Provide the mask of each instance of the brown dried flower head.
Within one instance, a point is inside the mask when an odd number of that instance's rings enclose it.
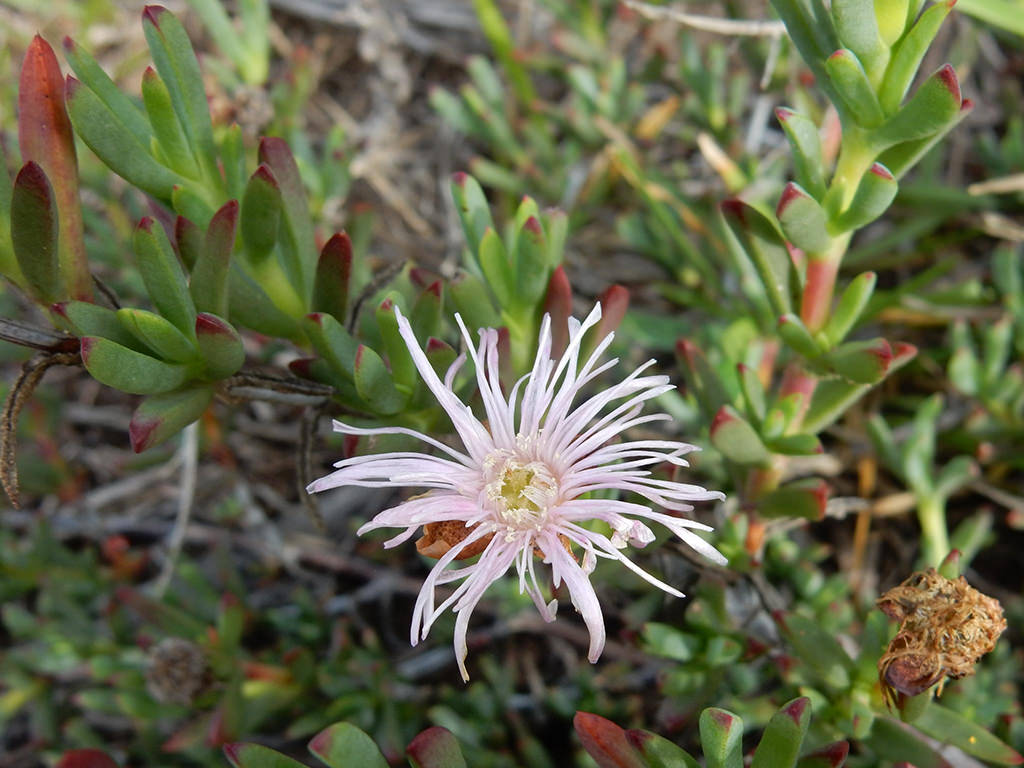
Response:
[[[893,620],[900,622],[899,630],[878,662],[880,680],[887,703],[895,705],[898,693],[914,697],[939,682],[939,694],[946,677],[957,679],[974,673],[975,663],[993,648],[1006,623],[1000,603],[970,587],[962,576],[952,581],[932,569],[914,574],[901,584],[882,595],[875,605]]]
[[[147,688],[153,698],[162,703],[170,703],[188,705],[210,684],[211,676],[203,650],[196,644],[180,638],[166,638],[150,651],[148,667],[146,673]]]

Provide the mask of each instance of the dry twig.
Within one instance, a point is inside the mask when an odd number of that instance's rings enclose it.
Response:
[[[16,454],[17,450],[17,421],[24,404],[29,400],[47,370],[54,365],[77,365],[82,362],[79,352],[59,352],[47,351],[36,355],[25,363],[7,396],[0,421],[0,483],[14,507],[18,507],[18,478]]]
[[[698,30],[727,35],[744,36],[764,36],[779,37],[785,33],[785,27],[780,21],[758,20],[737,20],[706,16],[690,13],[675,7],[659,7],[635,0],[624,0],[626,6],[648,19],[656,21],[672,21]]]
[[[179,490],[177,515],[168,546],[167,558],[154,585],[154,593],[158,598],[163,596],[170,582],[185,539],[195,496],[199,439],[198,422],[193,422],[182,432],[182,441],[179,451],[181,458],[181,478]]]

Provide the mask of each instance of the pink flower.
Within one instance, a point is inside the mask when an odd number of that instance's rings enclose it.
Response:
[[[574,406],[578,394],[618,361],[597,362],[613,339],[605,337],[581,366],[581,345],[585,332],[599,322],[601,311],[598,304],[583,323],[571,318],[567,349],[557,362],[550,358],[552,339],[549,316],[544,316],[533,370],[516,382],[506,398],[498,381],[497,330],[482,328],[477,349],[460,317],[456,315],[474,365],[487,422],[480,421],[453,391],[453,381],[466,356],[461,355],[441,381],[430,365],[408,322],[395,307],[401,334],[424,381],[450,417],[465,449],[460,452],[426,435],[401,427],[362,429],[335,421],[335,430],[351,435],[412,434],[444,455],[404,452],[354,457],[336,463],[337,470],[309,485],[309,493],[348,484],[369,487],[414,486],[429,490],[377,515],[359,529],[359,534],[386,526],[406,529],[383,545],[395,547],[425,527],[417,549],[439,560],[427,577],[415,605],[411,629],[411,644],[426,636],[431,624],[451,606],[457,615],[454,644],[460,672],[466,680],[467,621],[488,586],[515,566],[521,591],[530,595],[545,621],[554,621],[557,601],[545,602],[536,576],[535,555],[551,568],[554,586],[564,582],[590,633],[589,660],[596,662],[606,642],[602,611],[589,578],[599,557],[618,561],[650,583],[677,597],[682,593],[636,566],[622,551],[628,544],[641,548],[655,539],[645,520],[659,523],[710,560],[724,564],[723,556],[690,529],[711,530],[708,526],[631,501],[586,497],[592,492],[616,491],[631,493],[674,513],[692,510],[689,501],[723,498],[718,492],[654,477],[649,468],[664,463],[688,466],[680,457],[696,448],[683,442],[656,439],[613,441],[632,427],[672,418],[666,414],[640,415],[645,402],[672,389],[667,376],[641,374],[655,362],[650,360],[624,379]],[[462,580],[441,605],[436,605],[436,586]],[[478,555],[476,563],[452,568],[453,562]]]

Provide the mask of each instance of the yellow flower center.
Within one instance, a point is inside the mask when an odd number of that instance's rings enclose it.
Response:
[[[524,462],[502,451],[491,455],[485,463],[490,480],[485,487],[485,493],[499,519],[510,527],[520,529],[541,527],[546,521],[548,508],[556,501],[558,492],[557,482],[544,463],[537,461]]]

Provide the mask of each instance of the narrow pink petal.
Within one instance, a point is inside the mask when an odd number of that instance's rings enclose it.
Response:
[[[538,348],[533,367],[523,392],[521,408],[519,433],[526,435],[535,434],[538,430],[546,402],[544,395],[551,365],[550,355],[552,340],[550,315],[545,314],[542,320],[538,343]]]
[[[473,459],[481,462],[493,447],[489,434],[468,408],[437,376],[422,350],[408,321],[396,305],[395,311],[398,327],[421,378],[434,395],[440,405],[447,413]]]
[[[456,321],[467,343],[470,356],[475,366],[478,390],[486,413],[490,431],[497,447],[514,448],[514,428],[510,411],[502,393],[498,376],[497,346],[498,334],[494,329],[481,329],[479,333],[480,337],[479,348],[474,350],[472,339],[460,315],[456,314]]]
[[[419,641],[421,635],[425,638],[430,625],[423,626],[424,615],[433,613],[435,587],[439,581],[445,574],[446,569],[455,559],[463,548],[486,535],[489,531],[482,526],[478,526],[461,542],[461,546],[451,548],[448,552],[443,555],[433,567],[424,581],[416,601],[414,608],[410,631],[411,644],[415,646]]]
[[[595,592],[588,576],[564,548],[555,534],[546,532],[538,538],[538,543],[545,556],[546,560],[551,562],[553,573],[557,581],[565,581],[573,604],[582,617],[590,635],[590,643],[588,658],[593,664],[599,658],[605,644],[606,634],[601,608]]]
[[[402,434],[411,436],[439,449],[468,466],[473,466],[474,462],[469,457],[431,437],[412,429],[401,427],[362,428],[349,425],[335,419],[333,425],[334,431],[354,435],[369,435]]]
[[[684,597],[682,592],[655,577],[635,564],[613,545],[605,536],[589,531],[578,526],[570,526],[569,530],[577,536],[589,541],[608,557],[617,560],[646,581],[666,592],[677,597]],[[568,530],[565,535],[570,535]]]
[[[359,528],[356,535],[362,535],[367,532],[385,527],[421,526],[426,524],[454,520],[468,520],[479,514],[479,509],[474,499],[455,493],[436,492],[427,496],[411,499],[379,513]]]
[[[539,585],[537,581],[534,565],[534,558],[532,539],[528,546],[524,546],[517,557],[517,568],[520,579],[520,592],[530,596],[545,622],[549,623],[555,620],[557,611],[557,600],[545,602]]]
[[[454,647],[459,670],[464,682],[468,681],[469,677],[465,664],[465,660],[468,652],[467,639],[468,625],[471,614],[486,590],[493,582],[502,577],[511,565],[518,551],[516,543],[505,543],[504,547],[496,547],[486,561],[481,557],[477,572],[465,582],[468,586],[454,609],[457,615],[454,632]]]

